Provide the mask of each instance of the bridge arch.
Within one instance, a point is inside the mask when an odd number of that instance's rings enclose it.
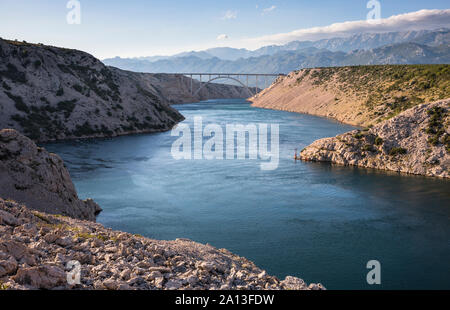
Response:
[[[212,81],[220,79],[230,79],[235,81],[239,83],[242,87],[246,88],[252,98],[256,93],[252,92],[250,88],[238,79],[232,77],[226,76],[219,76],[209,80],[209,81],[201,85],[199,89],[193,94],[194,97],[207,85],[211,83]]]

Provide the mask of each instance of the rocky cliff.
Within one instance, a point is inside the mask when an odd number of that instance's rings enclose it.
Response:
[[[95,221],[96,215],[102,210],[96,203],[89,199],[85,201],[78,199],[77,194],[68,172],[59,156],[49,153],[44,149],[36,146],[35,143],[28,138],[11,129],[0,130],[0,197],[7,199],[12,199],[19,202],[24,203],[34,209],[54,214],[59,214],[69,216],[80,219]]]
[[[335,67],[327,68],[306,69],[293,72],[285,77],[281,77],[269,88],[250,99],[255,107],[282,110],[294,112],[305,113],[332,118],[349,124],[363,126],[375,125],[400,113],[416,105],[443,99],[450,98],[450,65],[384,65],[376,66]]]
[[[303,150],[300,156],[303,160],[311,161],[328,162],[344,165],[349,165],[395,171],[404,173],[449,178],[450,162],[450,119],[449,114],[450,100],[444,100],[435,103],[418,105],[400,114],[369,129],[352,131],[336,137],[318,140]]]
[[[99,224],[58,216],[54,216],[30,210],[12,201],[5,201],[0,198],[0,289],[100,289],[117,290],[168,289],[289,289],[293,290],[324,289],[321,284],[307,284],[299,278],[289,277],[282,281],[268,274],[246,259],[235,255],[224,249],[217,249],[211,246],[199,244],[185,239],[178,239],[174,241],[159,241],[104,228]],[[68,284],[68,273],[71,269],[69,261],[77,261],[80,265],[80,283]],[[76,280],[76,276],[71,279]]]
[[[207,85],[195,98],[190,95],[190,79],[182,76],[142,74],[124,71],[106,66],[93,56],[80,51],[0,39],[0,128],[14,128],[36,141],[41,142],[63,139],[116,136],[135,133],[154,132],[169,130],[179,122],[183,120],[183,116],[170,106],[170,103],[196,101],[207,98],[240,97],[248,97],[244,88],[215,84]]]

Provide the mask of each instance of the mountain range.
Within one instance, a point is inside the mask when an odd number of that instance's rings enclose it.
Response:
[[[318,67],[380,64],[450,64],[450,29],[381,33],[365,33],[344,37],[325,39],[317,41],[295,41],[279,46],[273,45],[263,47],[254,51],[224,47],[214,48],[201,51],[186,52],[170,56],[158,56],[134,58],[122,58],[118,57],[102,60],[105,64],[127,70],[142,72],[162,72],[169,73],[188,72],[223,73],[227,72],[240,73],[286,73],[303,68]]]

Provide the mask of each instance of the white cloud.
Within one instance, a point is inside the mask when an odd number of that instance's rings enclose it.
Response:
[[[229,38],[228,35],[224,34],[219,34],[221,35],[218,35],[216,39],[219,40],[227,40]]]
[[[221,19],[223,20],[227,20],[236,19],[237,17],[237,11],[233,11],[229,10],[228,11],[227,10]]]
[[[265,15],[275,10],[276,8],[275,4],[274,6],[273,4],[271,7],[263,9],[262,15]]]
[[[392,16],[388,18],[382,19],[376,23],[371,23],[366,20],[342,22],[323,27],[318,27],[301,29],[290,32],[247,39],[243,39],[240,45],[249,48],[258,48],[265,45],[278,44],[283,44],[297,40],[317,40],[335,37],[342,37],[360,33],[376,33],[402,31],[421,30],[430,30],[440,28],[450,28],[450,8],[443,10],[422,10],[415,12]]]

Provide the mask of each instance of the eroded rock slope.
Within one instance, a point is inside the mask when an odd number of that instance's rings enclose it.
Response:
[[[450,65],[387,65],[340,67],[305,69],[293,72],[287,76],[281,77],[267,89],[250,99],[255,107],[303,113],[332,118],[351,125],[366,126],[377,124],[419,104],[450,98]]]
[[[100,213],[101,209],[95,202],[90,199],[84,201],[79,199],[69,174],[60,157],[55,154],[48,153],[45,149],[36,146],[34,142],[12,129],[0,130],[0,197],[7,199],[11,199],[26,204],[35,210],[39,210],[49,213],[69,216],[80,219],[95,221],[96,215]]]
[[[349,165],[395,171],[404,173],[449,178],[450,160],[450,142],[449,115],[450,101],[449,99],[429,104],[422,104],[409,109],[395,117],[366,130],[357,130],[332,138],[319,139],[302,151],[300,157],[304,160],[310,161],[329,162],[344,165]]]

